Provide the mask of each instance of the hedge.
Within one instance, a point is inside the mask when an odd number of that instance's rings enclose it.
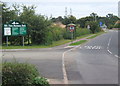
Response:
[[[44,79],[39,79],[36,84],[36,82],[35,81],[37,76],[38,78],[39,74],[39,73],[37,69],[34,65],[26,63],[11,62],[4,62],[2,66],[2,86],[11,86],[15,85],[20,86],[29,86],[27,85],[36,86],[36,85],[43,86],[47,86],[49,85],[46,79],[42,77],[40,77]],[[38,83],[39,82],[41,83]]]

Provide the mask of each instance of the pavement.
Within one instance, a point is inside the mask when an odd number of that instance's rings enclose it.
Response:
[[[118,57],[119,59],[118,52],[118,31],[117,31],[112,30],[107,33],[101,35],[93,39],[88,40],[88,42],[84,44],[70,47],[68,42],[67,44],[51,48],[39,49],[28,49],[20,50],[22,49],[14,50],[3,50],[2,57],[3,59],[1,60],[6,61],[12,61],[16,60],[20,62],[27,62],[33,64],[35,64],[39,71],[41,75],[47,78],[51,85],[52,84],[117,84],[118,82]],[[87,38],[82,38],[84,39],[79,39],[81,40],[85,40]],[[80,41],[79,40],[75,40],[78,41]]]

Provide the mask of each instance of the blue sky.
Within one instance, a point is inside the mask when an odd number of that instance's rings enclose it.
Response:
[[[77,18],[86,17],[84,16],[89,16],[92,12],[96,13],[100,16],[105,16],[109,13],[111,13],[115,15],[118,15],[118,1],[120,0],[98,0],[100,1],[96,0],[2,0],[0,1],[5,2],[9,5],[14,4],[12,3],[23,4],[30,5],[34,5],[38,8],[36,8],[36,13],[38,14],[45,15],[49,17],[52,15],[53,17],[64,16],[65,14],[65,7],[67,7],[67,13],[69,16],[70,12],[70,7],[72,10],[72,15],[76,16]]]

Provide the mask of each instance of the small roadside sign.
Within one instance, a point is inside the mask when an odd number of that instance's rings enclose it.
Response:
[[[69,28],[70,28],[70,32],[73,32],[75,28],[72,24]]]
[[[5,28],[4,29],[4,35],[9,36],[11,35],[11,28],[7,27]]]
[[[87,29],[90,29],[90,25],[87,25]]]
[[[68,24],[67,26],[70,32],[73,32],[75,29],[76,25],[71,23],[72,24]]]
[[[101,27],[103,23],[101,22],[99,22],[100,27]]]

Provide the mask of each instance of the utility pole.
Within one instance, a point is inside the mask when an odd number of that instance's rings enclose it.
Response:
[[[72,16],[72,9],[70,7],[70,16]]]
[[[65,7],[65,15],[67,18],[67,7]]]

